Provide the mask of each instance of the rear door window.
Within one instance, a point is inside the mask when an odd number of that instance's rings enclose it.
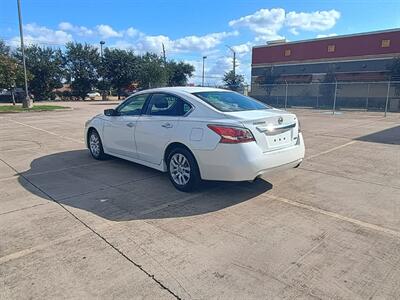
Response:
[[[152,95],[148,105],[146,114],[154,116],[183,116],[191,110],[191,105],[180,98],[176,96],[168,94],[161,93],[157,93]]]

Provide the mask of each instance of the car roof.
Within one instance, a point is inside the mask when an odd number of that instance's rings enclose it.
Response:
[[[176,87],[167,87],[150,89],[144,90],[140,92],[149,92],[147,93],[154,92],[183,92],[193,94],[191,93],[203,92],[228,91],[228,90],[216,88],[204,87],[199,87],[183,86],[180,86]]]

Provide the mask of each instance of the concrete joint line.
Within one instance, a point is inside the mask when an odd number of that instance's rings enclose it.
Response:
[[[334,218],[343,221],[362,227],[372,230],[384,233],[400,238],[400,232],[377,225],[369,223],[348,217],[332,212],[318,208],[305,204],[296,201],[290,200],[285,198],[272,195],[266,195],[267,198],[278,201],[300,208],[310,211],[314,212]]]
[[[314,170],[306,168],[302,166],[300,166],[299,169],[304,170],[309,172],[322,174],[334,177],[342,178],[347,179],[358,182],[366,183],[379,186],[384,187],[395,189],[400,189],[400,187],[383,184],[375,182],[370,182],[370,181],[353,178],[346,176],[334,174],[329,173],[329,172]]]
[[[0,216],[12,213],[21,211],[33,208],[40,206],[46,205],[49,203],[39,203],[41,204],[37,204],[26,207],[21,208],[9,211],[8,211],[1,213],[0,212]]]
[[[44,190],[37,186],[26,177],[9,164],[1,159],[0,160],[2,161],[16,172],[20,176],[22,177],[33,186],[40,191],[50,199],[56,203],[69,214],[73,217],[92,233],[102,240],[109,246],[145,274],[163,289],[165,290],[178,300],[181,300],[181,298],[165,285],[161,281],[155,277],[155,275],[148,272],[143,266],[139,264],[134,261],[129,257],[121,250],[115,246],[98,232],[87,224],[77,216],[61,203],[59,202],[53,197],[44,191]],[[31,248],[0,258],[0,265],[3,261],[7,261],[14,258],[15,255],[16,257],[23,256],[37,249],[33,250]],[[69,240],[72,237],[68,237]]]
[[[96,162],[85,164],[69,167],[62,168],[53,170],[44,171],[40,172],[32,173],[26,176],[30,176],[41,175],[46,174],[59,172],[73,169],[77,169],[85,167],[94,166],[102,164],[104,164],[107,162],[101,161],[100,162]]]

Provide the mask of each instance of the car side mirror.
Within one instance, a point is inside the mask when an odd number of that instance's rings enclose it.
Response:
[[[118,114],[118,112],[114,109],[105,109],[104,111],[104,115],[107,116],[117,116]]]

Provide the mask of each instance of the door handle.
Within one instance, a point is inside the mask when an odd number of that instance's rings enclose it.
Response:
[[[161,125],[162,127],[167,128],[171,128],[174,126],[170,123],[165,123]]]
[[[129,127],[133,127],[136,125],[134,123],[130,122],[125,125]]]

